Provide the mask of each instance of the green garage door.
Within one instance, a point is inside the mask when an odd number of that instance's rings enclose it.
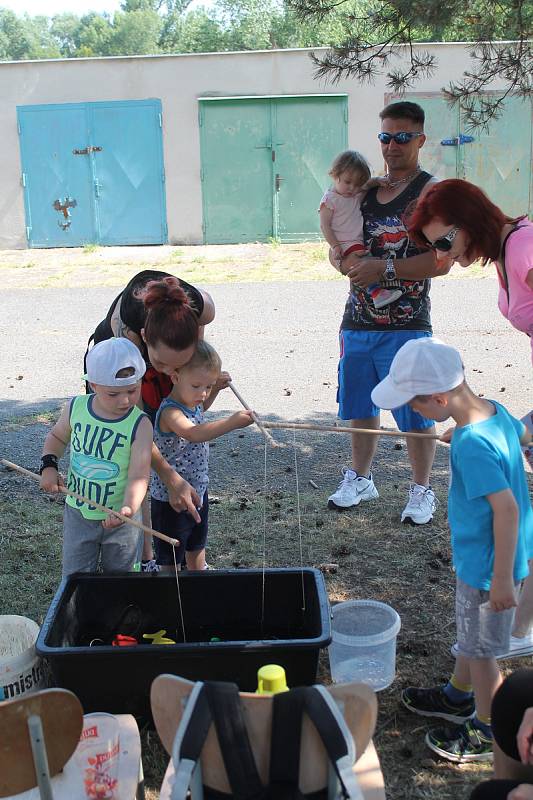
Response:
[[[440,178],[460,178],[465,179],[483,188],[490,198],[512,217],[533,211],[532,158],[532,98],[507,97],[503,112],[500,118],[491,122],[488,130],[468,131],[459,109],[450,107],[441,95],[414,93],[408,97],[423,107],[426,115],[425,129],[428,138],[421,153],[421,165]]]
[[[200,100],[200,116],[204,239],[207,244],[264,241],[274,236],[287,243],[321,238],[317,211],[321,195],[329,182],[327,173],[334,156],[347,147],[347,95],[311,95],[258,98],[212,98]]]

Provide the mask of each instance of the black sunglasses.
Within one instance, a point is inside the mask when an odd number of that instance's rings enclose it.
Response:
[[[425,134],[418,132],[406,132],[402,131],[394,134],[383,132],[378,133],[378,138],[382,143],[388,145],[393,139],[396,144],[402,145],[409,142],[413,139]]]
[[[426,244],[430,249],[448,253],[452,248],[456,236],[460,229],[457,227],[453,227],[447,234],[431,242],[422,234]]]

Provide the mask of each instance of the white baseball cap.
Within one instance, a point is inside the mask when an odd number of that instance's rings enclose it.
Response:
[[[388,376],[375,387],[371,394],[372,402],[381,409],[395,409],[405,404],[418,395],[429,395],[452,390],[464,382],[464,368],[460,354],[456,349],[435,338],[425,337],[406,342],[394,356]]]
[[[138,348],[129,340],[125,338],[110,338],[95,345],[89,352],[86,359],[86,367],[87,371],[84,378],[88,382],[104,386],[117,387],[129,386],[138,382],[146,372],[146,365]],[[128,368],[133,369],[134,373],[126,377],[117,377],[117,372]]]

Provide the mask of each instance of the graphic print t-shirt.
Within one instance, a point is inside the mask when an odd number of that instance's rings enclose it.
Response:
[[[429,291],[431,283],[430,279],[418,280],[407,280],[400,279],[382,284],[388,288],[400,288],[403,293],[398,300],[380,309],[375,308],[370,293],[356,286],[351,286],[341,326],[343,330],[387,331],[392,330],[417,330],[431,332]],[[417,255],[422,252],[409,238],[405,222],[405,212],[410,209],[431,176],[428,172],[421,172],[406,188],[400,195],[388,203],[378,203],[377,198],[378,186],[370,189],[361,205],[364,219],[364,240],[370,256],[384,259],[391,255],[397,260]]]
[[[71,401],[70,412],[71,437],[70,442],[70,462],[66,487],[91,500],[114,510],[121,510],[127,481],[131,448],[140,420],[146,416],[139,408],[133,407],[121,418],[112,420],[102,419],[93,410],[93,401],[95,394],[77,396]],[[65,502],[78,511],[87,519],[104,519],[107,515],[93,506],[71,496],[67,496]]]

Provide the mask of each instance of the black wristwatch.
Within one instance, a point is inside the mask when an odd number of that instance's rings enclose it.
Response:
[[[386,258],[385,265],[385,269],[383,273],[383,276],[386,281],[390,281],[395,280],[397,276],[394,264],[394,256],[390,255]]]
[[[58,457],[53,454],[44,454],[41,459],[39,473],[41,476],[44,469],[52,467],[58,471]]]

